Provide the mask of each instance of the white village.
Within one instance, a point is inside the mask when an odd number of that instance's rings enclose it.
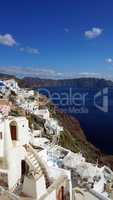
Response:
[[[15,79],[0,80],[0,200],[113,200],[113,171],[109,167],[105,166],[100,167],[98,164],[98,159],[96,164],[87,162],[81,152],[75,153],[58,145],[58,141],[61,134],[62,134],[63,128],[60,124],[60,122],[52,117],[49,110],[46,106],[41,109],[38,102],[40,95],[32,90],[20,88]],[[9,97],[11,93],[15,93],[15,104],[18,108],[22,109],[27,113],[33,114],[41,119],[44,124],[43,128],[38,123],[36,128],[33,124],[30,128],[28,120],[25,116],[12,116],[10,111],[13,106]],[[43,133],[45,128],[47,134],[52,140]]]

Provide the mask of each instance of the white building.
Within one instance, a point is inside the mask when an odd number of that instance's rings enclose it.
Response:
[[[47,162],[48,166],[58,169],[58,172],[60,169],[64,169],[68,171],[72,172],[71,183],[75,187],[78,185],[83,188],[89,188],[89,192],[90,190],[91,192],[94,200],[97,196],[97,199],[104,200],[108,200],[112,199],[111,196],[113,196],[113,173],[111,169],[105,166],[104,167],[100,167],[91,163],[86,162],[85,158],[83,157],[81,153],[76,153],[76,154],[66,149],[56,145],[57,146],[47,146],[49,147],[45,149],[40,152],[39,153],[40,157],[44,159]],[[74,200],[78,200],[79,199],[78,194]],[[91,196],[90,192],[89,194],[85,193],[89,196]],[[57,173],[57,170],[54,172]]]
[[[18,85],[18,84],[15,79],[6,79],[8,80],[4,80],[5,85],[11,90],[15,92],[15,93],[19,93],[18,92],[20,89]]]
[[[6,85],[5,85],[4,81],[0,80],[0,92],[4,94],[5,94],[6,89]]]
[[[47,146],[51,143],[50,142],[47,138],[40,137],[42,138],[38,138],[34,136],[31,136],[30,143],[31,144],[35,147],[39,147],[44,148],[49,147]]]
[[[9,190],[12,190],[19,181],[21,178],[22,173],[21,175],[22,160],[24,160],[25,155],[25,151],[23,147],[23,145],[27,144],[29,143],[28,130],[28,123],[26,119],[22,117],[14,118],[15,117],[10,117],[6,119],[1,118],[0,121],[0,131],[1,129],[0,136],[0,177],[5,183]]]
[[[31,145],[29,145],[29,131],[28,122],[25,117],[15,117],[9,116],[11,117],[5,118],[1,117],[0,122],[0,131],[1,129],[0,136],[0,185],[7,189],[11,192],[15,192],[21,184],[23,179],[22,191],[27,198],[26,200],[30,199],[35,200],[64,200],[64,196],[69,196],[68,200],[71,200],[70,196],[72,189],[70,183],[69,172],[62,171],[62,172],[56,169],[52,169],[51,167],[48,167],[47,163],[43,159],[39,157],[37,152],[33,149]],[[55,173],[59,175],[55,176]]]
[[[21,88],[22,89],[18,92],[18,96],[22,96],[24,98],[28,98],[33,97],[35,93],[34,90],[30,90]]]
[[[45,127],[46,129],[49,134],[55,134],[59,135],[62,130],[63,132],[63,127],[58,124],[58,121],[53,118],[48,118],[50,119],[47,119],[45,123]]]
[[[20,107],[27,111],[31,113],[36,113],[34,112],[38,110],[38,106],[37,101],[33,100],[35,101],[29,100],[31,99],[26,99],[22,104],[21,101],[19,107]]]
[[[85,162],[85,158],[83,157],[81,153],[74,153],[70,151],[69,151],[67,155],[64,157],[63,162],[64,166],[66,166],[68,168],[75,168],[75,167],[80,165],[80,164]]]
[[[50,113],[48,109],[46,108],[44,109],[38,109],[34,111],[34,114],[38,116],[43,119],[48,120],[50,117]]]

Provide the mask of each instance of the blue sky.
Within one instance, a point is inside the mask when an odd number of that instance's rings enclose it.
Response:
[[[49,78],[75,77],[79,75],[90,76],[105,76],[109,78],[113,76],[113,0],[97,0],[93,1],[89,0],[21,0],[17,1],[13,0],[9,1],[3,0],[0,4],[0,71],[3,72],[12,73],[21,76],[37,76]]]

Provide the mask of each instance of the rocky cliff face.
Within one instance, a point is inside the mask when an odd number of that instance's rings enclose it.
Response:
[[[106,165],[110,167],[113,171],[113,156],[105,155],[102,153],[100,149],[98,149],[88,141],[85,135],[85,134],[81,128],[80,125],[79,121],[76,119],[63,113],[58,109],[56,111],[56,117],[57,117],[64,128],[64,131],[61,136],[60,140],[60,144],[64,147],[68,148],[74,152],[79,152],[81,151],[87,160],[87,161],[91,162],[96,163],[98,159],[98,161],[100,166]]]
[[[75,118],[66,114],[56,107],[53,103],[49,102],[48,105],[47,105],[51,113],[52,117],[56,118],[64,128],[64,130],[60,138],[59,145],[71,150],[76,153],[77,152],[82,152],[86,159],[88,161],[96,164],[98,159],[98,161],[100,166],[106,165],[110,167],[113,171],[113,156],[109,156],[102,153],[100,149],[97,148],[88,141],[80,125],[79,121]]]
[[[26,77],[20,80],[19,81],[20,86],[23,87],[37,88],[38,87],[66,87],[64,86],[69,87],[86,88],[100,88],[109,87],[113,87],[113,82],[109,80],[102,79],[96,78],[81,78],[61,80],[44,79],[34,78],[30,77]]]
[[[105,155],[103,155],[100,161],[104,164],[111,168],[113,171],[113,156]]]

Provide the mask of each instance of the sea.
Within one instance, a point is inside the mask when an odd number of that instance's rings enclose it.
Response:
[[[104,153],[113,155],[113,88],[111,87],[107,87],[99,89],[99,88],[85,88],[63,87],[49,87],[47,88],[38,88],[37,91],[42,94],[46,95],[48,97],[63,111],[69,115],[70,115],[80,120],[80,124],[88,140],[98,148],[100,148]]]

